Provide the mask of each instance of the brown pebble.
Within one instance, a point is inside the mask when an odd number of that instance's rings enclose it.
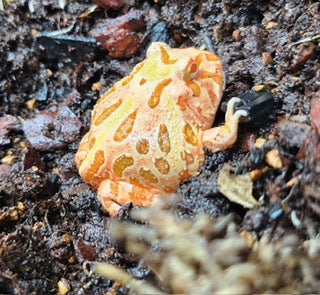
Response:
[[[315,55],[316,51],[316,45],[312,42],[308,42],[310,43],[305,43],[301,45],[300,46],[300,50],[298,54],[294,59],[292,63],[292,68],[296,70],[303,67],[304,64]]]
[[[262,52],[262,61],[263,65],[267,65],[271,63],[272,63],[273,59],[270,52]]]
[[[107,19],[99,23],[94,29],[90,31],[89,35],[97,40],[108,52],[112,57],[119,58],[124,58],[132,56],[140,47],[142,43],[142,35],[138,34],[144,29],[145,23],[143,14],[140,10],[132,9],[127,14],[111,19]]]
[[[32,167],[32,166],[36,166],[39,167],[40,170],[44,170],[45,169],[45,165],[43,161],[42,161],[38,152],[34,149],[30,147],[28,147],[23,151],[22,162],[23,166],[23,170],[26,170]]]
[[[232,36],[233,40],[237,42],[241,40],[240,31],[237,29],[232,32]]]

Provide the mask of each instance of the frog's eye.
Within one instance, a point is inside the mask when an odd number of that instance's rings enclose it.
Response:
[[[196,63],[192,63],[190,66],[190,75],[194,77],[195,77],[198,72],[198,67]]]
[[[190,62],[186,67],[184,71],[183,78],[183,80],[192,80],[197,76],[199,69],[198,70],[198,65],[194,62]]]

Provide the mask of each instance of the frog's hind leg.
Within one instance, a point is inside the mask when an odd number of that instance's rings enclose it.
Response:
[[[103,207],[111,216],[115,216],[118,212],[122,205],[132,202],[134,204],[140,206],[147,206],[151,204],[154,199],[160,195],[160,193],[158,190],[145,188],[132,184],[122,181],[114,181],[107,179],[100,183],[98,190],[98,198],[101,203]]]
[[[202,136],[202,140],[204,147],[209,149],[215,152],[226,149],[232,145],[236,141],[238,128],[239,120],[241,116],[248,116],[247,112],[244,110],[239,110],[234,113],[234,106],[241,101],[238,97],[234,97],[228,102],[227,106],[227,110],[225,118],[225,124],[220,126],[209,129],[204,131]]]

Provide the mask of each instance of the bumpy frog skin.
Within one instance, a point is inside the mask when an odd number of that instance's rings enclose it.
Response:
[[[246,114],[242,111],[233,112],[233,108],[238,99],[234,98],[229,101],[224,125],[211,129],[224,87],[223,67],[220,60],[215,54],[193,48],[179,49],[170,48],[167,44],[158,42],[151,44],[147,52],[147,58],[136,66],[130,74],[119,81],[101,96],[93,110],[90,129],[81,142],[75,160],[81,177],[94,188],[98,190],[98,197],[104,208],[111,215],[116,215],[121,205],[131,202],[136,205],[145,206],[150,205],[155,198],[174,191],[181,181],[198,173],[198,169],[204,162],[203,147],[216,151],[224,150],[236,141],[239,117]]]

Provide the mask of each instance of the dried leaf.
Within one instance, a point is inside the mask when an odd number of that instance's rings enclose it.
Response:
[[[233,173],[233,168],[229,164],[225,164],[222,168],[219,173],[218,179],[218,183],[219,191],[226,197],[231,201],[241,205],[247,208],[252,208],[260,204],[253,198],[252,192],[253,184],[249,173],[241,175],[237,175]]]

